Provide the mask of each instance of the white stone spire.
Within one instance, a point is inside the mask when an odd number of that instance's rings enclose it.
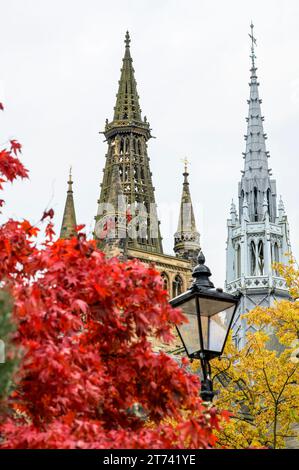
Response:
[[[225,290],[232,294],[241,293],[241,300],[233,325],[234,339],[237,346],[242,347],[245,343],[245,338],[248,327],[246,320],[242,315],[257,306],[270,307],[276,300],[288,298],[289,294],[285,280],[281,278],[272,265],[277,262],[287,263],[288,259],[286,253],[291,252],[288,223],[282,200],[279,203],[277,216],[276,203],[277,197],[275,180],[270,179],[270,173],[268,167],[268,153],[266,149],[266,137],[263,127],[263,118],[261,114],[261,101],[259,97],[255,58],[255,49],[256,41],[253,34],[253,27],[251,23],[251,68],[249,110],[247,122],[246,148],[244,154],[245,166],[239,186],[239,219],[237,219],[233,203],[231,210],[231,216],[227,223],[228,232],[227,245],[226,281]]]
[[[256,59],[254,46],[256,45],[256,41],[253,35],[253,24],[251,24],[251,32],[250,37],[252,38],[251,57],[252,63],[250,71],[251,73],[249,87],[250,85],[250,94],[248,102],[249,106],[249,110],[247,120],[247,133],[245,136],[246,143],[245,158],[245,177],[253,178],[255,176],[259,178],[268,176],[268,162],[266,146],[266,135],[263,128],[263,121],[264,119],[261,112],[261,104],[262,100],[259,97],[259,83],[257,79],[257,68],[255,64],[255,59]]]
[[[244,194],[247,194],[248,202],[248,209],[250,220],[255,221],[263,220],[263,204],[264,194],[266,193],[268,199],[269,213],[270,219],[274,221],[276,214],[276,188],[275,181],[271,181],[269,172],[268,163],[269,153],[266,148],[266,143],[267,135],[265,134],[263,124],[264,118],[261,111],[261,100],[259,96],[259,83],[257,77],[257,68],[255,62],[255,50],[256,40],[253,34],[253,24],[251,24],[251,34],[249,34],[251,41],[251,73],[249,87],[250,85],[250,94],[248,102],[249,108],[247,120],[247,132],[245,136],[246,146],[243,156],[245,161],[243,174],[240,189],[240,213],[243,205]]]

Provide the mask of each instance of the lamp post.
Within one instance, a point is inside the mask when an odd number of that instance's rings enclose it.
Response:
[[[235,312],[238,306],[240,297],[224,293],[222,289],[215,289],[213,284],[210,280],[211,272],[209,268],[205,265],[205,257],[201,251],[198,256],[198,264],[194,269],[192,275],[194,280],[191,286],[187,291],[172,299],[169,303],[174,307],[180,307],[187,318],[188,322],[177,326],[178,333],[188,357],[192,359],[200,359],[203,378],[201,382],[201,396],[204,401],[212,401],[214,395],[211,377],[209,360],[222,355]]]

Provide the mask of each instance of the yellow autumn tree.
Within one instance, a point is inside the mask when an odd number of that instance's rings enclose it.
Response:
[[[290,264],[286,266],[277,265],[276,268],[285,279],[289,287],[292,300],[285,300],[278,302],[271,308],[257,308],[244,315],[250,328],[246,338],[246,346],[239,351],[234,347],[231,335],[228,341],[224,355],[221,359],[215,359],[211,362],[213,383],[217,393],[214,402],[221,409],[226,409],[233,413],[229,423],[223,423],[222,429],[218,434],[218,446],[233,448],[263,447],[272,448],[282,448],[298,440],[299,413],[299,271],[292,258]],[[195,360],[193,369],[198,367]]]

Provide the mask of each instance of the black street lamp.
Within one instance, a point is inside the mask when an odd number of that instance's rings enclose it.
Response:
[[[180,307],[187,318],[189,322],[177,326],[177,330],[186,352],[189,358],[194,359],[199,359],[201,363],[203,378],[201,382],[201,395],[204,401],[212,401],[214,395],[211,377],[209,360],[222,355],[233,319],[235,313],[239,303],[240,295],[234,296],[223,292],[223,289],[215,289],[213,283],[208,279],[211,275],[211,271],[205,264],[205,257],[201,251],[198,256],[198,264],[194,269],[192,275],[194,280],[189,290],[172,299],[169,303],[174,307]]]

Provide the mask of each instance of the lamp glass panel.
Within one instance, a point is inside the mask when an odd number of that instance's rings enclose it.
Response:
[[[230,302],[225,302],[221,300],[201,298],[199,297],[201,322],[204,347],[205,350],[221,353],[223,348],[227,333],[231,323],[235,308],[235,304]]]
[[[190,355],[200,350],[201,349],[199,336],[198,319],[196,307],[195,298],[193,297],[187,301],[183,304],[179,305],[186,317],[188,322],[176,327],[179,328],[178,329],[186,349],[187,349],[187,354]]]

